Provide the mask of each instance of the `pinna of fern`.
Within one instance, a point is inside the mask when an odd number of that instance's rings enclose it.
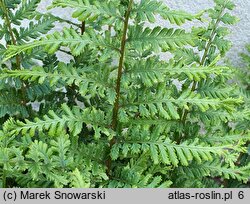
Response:
[[[4,149],[1,153],[1,165],[5,165],[2,176],[6,182],[7,172],[17,172],[14,179],[20,186],[71,187],[165,187],[178,186],[180,182],[178,178],[186,172],[192,176],[181,182],[183,186],[193,187],[192,180],[199,182],[199,186],[206,187],[207,183],[222,186],[224,180],[232,179],[247,183],[249,178],[249,165],[238,167],[236,163],[240,154],[246,151],[244,145],[249,139],[249,131],[241,133],[231,129],[227,122],[235,120],[231,116],[237,113],[237,108],[244,100],[232,90],[222,93],[221,88],[227,86],[227,80],[233,77],[233,70],[225,66],[218,66],[217,63],[230,47],[230,43],[223,38],[229,31],[220,24],[232,24],[236,22],[236,18],[227,12],[235,7],[232,1],[215,0],[215,7],[207,11],[209,15],[209,27],[193,28],[191,33],[179,28],[163,28],[153,24],[158,14],[165,20],[178,26],[188,21],[201,20],[203,12],[195,15],[169,9],[163,2],[154,0],[122,1],[54,0],[51,7],[73,8],[72,16],[84,24],[84,28],[80,31],[71,27],[45,36],[37,40],[19,45],[12,45],[5,51],[3,62],[42,47],[47,54],[52,54],[66,46],[74,59],[69,63],[56,63],[52,70],[39,66],[33,66],[28,69],[15,70],[1,69],[0,80],[20,79],[22,82],[42,84],[46,81],[59,92],[65,87],[69,91],[65,94],[71,103],[64,103],[60,108],[49,111],[46,115],[33,118],[10,119],[5,122],[1,133]],[[174,55],[170,61],[159,59],[159,52],[169,52]],[[208,116],[212,111],[216,112],[213,120],[219,121],[216,127],[212,128]],[[211,142],[211,137],[217,134],[222,135],[220,142]],[[228,143],[226,135],[230,136],[238,134],[233,143]],[[182,88],[178,90],[172,79],[182,82]],[[228,121],[223,120],[220,116],[221,111],[228,116]],[[20,161],[20,168],[14,168],[13,160]],[[220,184],[213,179],[218,176],[222,178]],[[201,124],[205,129],[205,138],[201,131]],[[32,176],[27,180],[23,172]],[[88,52],[94,54],[86,58]],[[211,89],[205,88],[211,84]]]

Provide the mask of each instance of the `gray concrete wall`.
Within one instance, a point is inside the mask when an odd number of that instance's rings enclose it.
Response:
[[[232,62],[235,66],[241,64],[240,58],[238,54],[245,51],[245,44],[250,43],[250,0],[235,0],[236,7],[232,14],[236,15],[241,20],[238,24],[230,27],[231,33],[228,38],[233,42],[233,46],[227,56]],[[192,13],[196,13],[203,9],[210,8],[213,4],[213,0],[164,0],[169,7],[175,9],[179,9],[187,11]],[[70,10],[64,9],[65,10],[60,9],[56,9],[52,12],[61,17],[70,19]],[[51,0],[42,0],[39,6],[39,11],[45,11],[47,6],[53,1]],[[163,21],[159,20],[159,23],[163,26],[169,26]],[[191,27],[193,24],[188,23],[183,27]]]

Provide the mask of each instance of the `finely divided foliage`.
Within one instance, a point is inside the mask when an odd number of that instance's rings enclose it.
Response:
[[[229,32],[226,25],[236,23],[238,19],[229,13],[235,7],[231,0],[214,0],[214,7],[196,14],[173,10],[161,1],[155,0],[54,0],[49,7],[50,14],[40,14],[36,9],[41,0],[0,0],[0,14],[3,22],[0,26],[0,37],[5,43],[0,46],[1,59],[0,76],[0,186],[5,187],[139,187],[233,187],[242,186],[248,183],[250,173],[249,162],[245,158],[250,137],[249,129],[240,125],[249,123],[249,107],[244,105],[247,98],[232,82],[229,86],[228,81],[235,76],[235,69],[217,64],[230,48],[231,44],[225,37]],[[53,8],[71,8],[73,22],[53,16]],[[205,27],[194,27],[188,32],[179,26],[189,21],[205,21],[209,24]],[[56,56],[58,52],[70,57],[70,62],[64,63]],[[157,18],[162,18],[169,26],[165,28],[155,24]],[[54,26],[55,21],[62,26],[62,30],[49,32]],[[29,27],[22,27],[22,19],[30,19]],[[160,57],[162,53],[171,53],[171,59]]]

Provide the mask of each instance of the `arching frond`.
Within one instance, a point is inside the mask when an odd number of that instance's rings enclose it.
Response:
[[[84,47],[89,43],[90,43],[90,39],[86,37],[86,38],[83,36],[79,36],[75,30],[71,29],[64,29],[62,33],[62,34],[58,31],[46,36],[46,38],[42,38],[40,41],[36,41],[22,45],[18,46],[10,46],[6,53],[5,54],[5,60],[7,60],[20,53],[25,52],[39,46],[44,46],[44,48],[47,52],[52,53],[50,54],[55,53],[60,46],[69,46],[71,49],[72,53],[76,54],[74,55],[79,55]]]
[[[107,47],[114,51],[118,50],[115,46],[111,45],[107,40],[111,40],[109,39],[105,40],[102,36],[96,36],[95,32],[90,31],[81,36],[74,29],[70,28],[64,28],[62,32],[57,31],[52,34],[50,34],[38,41],[31,42],[23,45],[18,45],[20,46],[14,45],[10,46],[8,50],[6,51],[4,55],[5,55],[4,61],[8,60],[14,56],[19,54],[23,52],[27,52],[37,47],[41,47],[50,54],[52,54],[56,52],[60,46],[65,46],[69,47],[73,55],[76,56],[80,55],[83,52],[86,45],[91,44],[94,46],[98,46]]]
[[[188,92],[184,92],[179,98],[174,98],[167,95],[161,94],[163,93],[158,94],[146,93],[141,96],[139,100],[134,100],[134,102],[127,104],[125,104],[122,106],[124,110],[133,110],[133,112],[139,112],[142,117],[146,117],[154,115],[160,116],[167,119],[179,119],[180,117],[178,111],[177,113],[177,108],[183,108],[189,110],[188,104],[192,104],[192,105],[197,107],[200,111],[205,112],[211,108],[215,110],[222,108],[227,110],[230,112],[234,110],[235,105],[242,103],[242,98],[232,98],[220,99],[206,98],[202,97],[198,94]]]
[[[182,62],[177,63],[175,62],[166,63],[156,58],[149,58],[143,62],[143,60],[136,62],[132,65],[129,66],[126,70],[123,78],[125,83],[134,82],[134,79],[137,79],[147,86],[152,86],[153,84],[163,82],[170,78],[177,78],[181,80],[188,78],[188,79],[196,81],[200,81],[209,78],[219,76],[222,78],[227,78],[231,73],[231,68],[224,66],[211,66],[213,67],[207,66],[191,66],[183,65]]]

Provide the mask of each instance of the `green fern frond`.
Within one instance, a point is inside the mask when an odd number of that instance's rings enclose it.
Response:
[[[137,79],[142,82],[145,86],[149,87],[156,83],[164,82],[166,79],[171,78],[185,79],[188,77],[189,80],[200,81],[203,79],[211,78],[212,74],[214,79],[218,75],[222,78],[228,78],[231,73],[231,69],[227,67],[223,66],[198,66],[200,67],[192,66],[187,66],[182,64],[182,62],[177,63],[177,62],[170,61],[170,63],[165,63],[156,58],[149,58],[144,61],[142,60],[131,65],[128,65],[128,68],[126,68],[123,79],[123,82],[127,84],[133,82]]]
[[[22,70],[3,70],[3,71],[0,77],[1,79],[12,78],[20,78],[23,80],[37,81],[39,84],[43,84],[45,81],[49,81],[51,86],[55,86],[56,85],[61,81],[62,81],[68,85],[72,85],[74,83],[78,85],[82,83],[86,83],[91,82],[91,80],[86,78],[86,73],[85,75],[83,71],[81,74],[78,70],[71,66],[70,65],[68,66],[63,63],[58,64],[58,69],[57,69],[53,72],[48,72],[42,67],[35,67],[31,70],[24,69]]]
[[[192,160],[196,160],[199,164],[204,161],[212,160],[214,155],[218,155],[221,156],[227,154],[228,149],[232,148],[232,145],[222,146],[208,146],[204,144],[199,144],[198,140],[191,143],[185,142],[180,144],[176,144],[172,142],[168,139],[162,139],[155,141],[148,139],[146,142],[145,138],[141,140],[142,141],[138,140],[124,141],[113,146],[111,153],[112,159],[115,160],[120,156],[127,156],[127,154],[131,152],[132,154],[146,152],[150,152],[151,158],[155,164],[162,163],[166,164],[170,164],[174,166],[178,166],[179,164],[184,166],[188,166]]]
[[[163,18],[169,21],[170,23],[180,25],[186,22],[186,21],[190,21],[195,19],[199,19],[202,13],[195,15],[182,11],[178,11],[170,10],[163,2],[155,0],[141,0],[140,2],[132,11],[136,13],[138,21],[143,21],[147,20],[152,23],[156,22],[155,21],[155,15],[158,14]]]
[[[43,119],[36,118],[33,123],[29,120],[25,120],[25,122],[18,121],[14,121],[13,119],[8,120],[4,125],[4,130],[9,133],[15,135],[22,133],[23,135],[28,134],[34,136],[37,130],[41,131],[43,130],[47,130],[49,135],[54,136],[66,132],[66,126],[72,134],[72,135],[76,135],[80,133],[82,129],[82,127],[84,120],[88,124],[103,124],[104,118],[103,114],[96,111],[94,113],[87,109],[86,108],[83,114],[78,108],[74,108],[72,111],[66,104],[62,104],[63,113],[59,116],[53,111],[49,111],[49,114],[44,116]],[[93,128],[100,131],[97,126]],[[94,115],[94,118],[90,118],[90,115]],[[97,122],[93,122],[94,119]]]
[[[149,115],[154,116],[158,113],[162,117],[170,120],[173,119],[179,119],[180,117],[178,111],[177,113],[177,108],[183,108],[189,110],[188,104],[193,104],[191,105],[198,107],[203,113],[211,108],[215,110],[222,108],[226,109],[230,112],[232,112],[237,104],[241,104],[243,102],[241,98],[232,98],[220,99],[206,98],[202,97],[198,94],[187,92],[183,93],[179,98],[174,98],[167,95],[162,94],[158,95],[156,94],[152,97],[150,93],[145,92],[138,100],[132,99],[135,101],[128,104],[124,104],[121,109],[128,110],[132,110],[134,113],[139,112],[142,117],[148,117]]]
[[[5,61],[13,57],[14,56],[19,54],[23,52],[26,52],[35,48],[36,47],[44,46],[44,50],[51,54],[55,53],[61,45],[62,46],[69,46],[71,50],[74,55],[79,55],[82,51],[83,48],[90,42],[89,38],[82,36],[78,35],[76,31],[72,29],[65,28],[62,33],[58,32],[58,31],[46,36],[46,38],[42,38],[40,41],[36,41],[22,45],[18,46],[10,46],[6,53],[5,54]]]
[[[50,54],[52,54],[56,52],[60,46],[65,46],[69,47],[73,55],[76,56],[80,55],[84,50],[85,46],[92,43],[92,45],[97,46],[107,47],[113,50],[113,51],[117,51],[117,48],[109,43],[110,42],[105,41],[102,36],[96,36],[94,32],[90,31],[81,36],[74,29],[68,28],[64,28],[62,32],[57,31],[52,34],[50,34],[38,41],[31,42],[23,45],[15,46],[14,45],[10,46],[8,50],[6,51],[4,55],[5,55],[4,61],[8,60],[14,56],[19,54],[23,52],[27,52],[37,47],[39,47],[43,46],[44,50]]]
[[[179,67],[178,65],[174,67],[172,67],[172,70],[169,66],[168,69],[168,74],[170,74],[173,78],[177,78],[176,76],[180,75],[179,77],[180,79],[187,78],[190,80],[194,81],[198,81],[198,82],[204,79],[210,78],[213,74],[213,77],[217,76],[226,77],[229,75],[230,75],[230,68],[223,66],[215,66],[211,67],[209,66],[205,66],[195,67],[197,66],[185,67],[187,66]],[[182,76],[184,73],[185,77]]]
[[[51,110],[48,114],[43,117],[43,119],[35,118],[33,122],[26,119],[25,122],[19,121],[14,121],[12,118],[5,122],[4,127],[3,127],[5,131],[12,135],[17,135],[20,133],[23,135],[28,134],[33,137],[36,133],[36,131],[41,131],[46,130],[50,136],[55,136],[66,132],[68,127],[70,133],[74,136],[78,135],[82,130],[83,122],[87,125],[91,125],[95,132],[96,132],[95,137],[97,140],[101,136],[101,132],[109,136],[112,135],[112,132],[106,128],[105,119],[104,113],[100,111],[88,109],[84,109],[83,111],[76,107],[71,110],[66,104],[62,104],[62,113],[58,114]]]
[[[177,30],[172,29],[162,28],[158,26],[152,29],[147,27],[148,28],[144,28],[141,26],[132,26],[134,27],[130,27],[127,41],[128,43],[132,48],[136,48],[140,50],[144,50],[147,49],[158,52],[161,50],[164,51],[168,51],[175,48],[184,46],[185,45],[194,45],[194,41],[197,37],[180,29],[175,29]]]

